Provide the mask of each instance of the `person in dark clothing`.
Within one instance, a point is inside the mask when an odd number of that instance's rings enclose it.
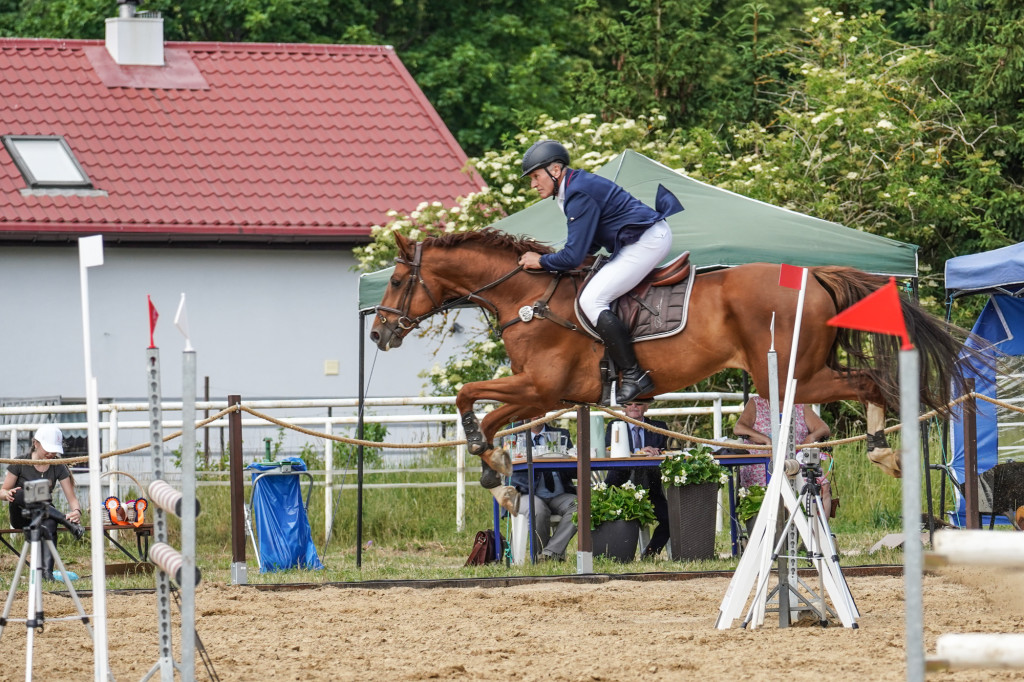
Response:
[[[654,208],[649,207],[611,180],[569,166],[570,160],[567,148],[555,140],[541,140],[529,148],[522,159],[522,177],[530,176],[532,188],[537,190],[542,198],[553,197],[567,219],[567,237],[564,247],[557,252],[543,255],[530,251],[521,256],[519,264],[527,269],[540,269],[555,272],[577,269],[588,256],[604,248],[611,257],[592,278],[579,297],[579,307],[602,340],[621,377],[616,390],[618,403],[624,404],[654,391],[655,383],[637,361],[629,329],[609,307],[615,300],[633,288],[669,255],[672,244],[672,233],[666,219],[684,209],[672,192],[659,185]]]
[[[659,467],[637,467],[632,469],[622,468],[611,468],[604,481],[608,485],[620,486],[629,481],[648,490],[658,523],[641,558],[648,559],[656,557],[666,545],[670,538],[667,501],[662,484]],[[659,455],[666,446],[667,436],[627,423],[629,436],[630,451],[634,453],[641,452],[646,455]],[[668,426],[664,421],[648,419],[644,416],[649,405],[644,403],[632,402],[625,405],[626,416],[658,428],[667,430]],[[606,429],[606,446],[610,446],[613,421],[609,423]]]
[[[568,471],[535,470],[533,490],[536,546],[542,548],[538,560],[564,560],[567,546],[578,530],[572,518],[577,508],[575,486],[571,475]],[[534,440],[534,446],[547,448],[549,440],[545,433],[554,433],[564,438],[567,447],[572,447],[571,435],[568,430],[541,424],[532,428],[529,435]],[[525,470],[512,474],[510,483],[521,495],[517,514],[529,514],[528,474]],[[560,515],[561,519],[553,535],[550,531],[550,517],[555,514]]]
[[[25,513],[23,487],[26,482],[42,479],[48,480],[52,503],[52,492],[56,483],[60,483],[72,511],[65,518],[74,523],[79,522],[81,517],[80,507],[71,475],[66,465],[38,465],[31,462],[52,459],[63,453],[63,438],[60,429],[50,423],[37,428],[33,438],[30,458],[23,464],[9,464],[0,493],[0,499],[10,503],[9,512],[11,527],[19,529],[25,528],[32,519]],[[41,564],[43,568],[43,579],[53,580],[54,558],[44,542],[42,546]],[[48,518],[42,522],[42,528],[49,533],[49,539],[56,540],[57,521]]]

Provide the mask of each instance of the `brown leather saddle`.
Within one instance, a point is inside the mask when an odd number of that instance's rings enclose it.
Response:
[[[674,335],[685,327],[690,294],[695,271],[691,266],[688,250],[669,263],[654,270],[635,287],[618,299],[613,305],[613,309],[630,330],[635,341],[640,341]],[[577,315],[583,327],[595,338],[600,338],[579,309],[577,301]],[[580,291],[587,286],[585,281]]]

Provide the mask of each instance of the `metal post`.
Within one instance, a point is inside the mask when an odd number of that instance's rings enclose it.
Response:
[[[964,489],[965,511],[965,525],[967,529],[981,529],[979,516],[977,462],[977,403],[973,394],[975,390],[975,382],[973,378],[966,378],[965,381],[968,398],[962,405],[964,456]]]
[[[182,680],[192,681],[195,676],[195,590],[196,544],[196,437],[195,429],[196,375],[196,354],[194,350],[185,350],[183,356],[181,468],[183,475],[182,479],[181,548],[183,561],[181,571],[181,652]]]
[[[362,441],[364,432],[364,414],[365,394],[364,387],[365,383],[364,374],[365,319],[367,313],[363,311],[359,317],[359,354],[357,432],[357,438]],[[357,446],[357,494],[356,527],[356,565],[357,569],[361,568],[362,545],[363,495],[363,486],[364,482],[363,469],[364,448],[361,444]]]
[[[163,442],[160,373],[159,349],[155,347],[147,348],[148,391],[150,426],[150,444],[152,468],[154,480],[163,480]],[[171,606],[169,577],[161,568],[155,571],[155,586],[157,597],[158,619],[158,637],[159,659],[152,672],[159,668],[162,682],[173,682],[174,675],[171,625]],[[168,538],[166,514],[160,506],[153,504],[154,540],[159,543],[166,543]]]
[[[919,447],[919,433],[916,425],[919,409],[919,358],[917,349],[900,351],[900,376],[902,439],[902,477],[904,544],[904,574],[906,619],[905,626],[906,648],[906,679],[911,682],[923,682],[925,674],[923,631],[923,552],[920,540],[921,484],[921,461]]]
[[[331,536],[333,523],[333,474],[334,470],[333,453],[333,440],[325,439],[324,450],[325,485],[324,488],[325,540]],[[332,435],[333,429],[333,425],[330,419],[331,413],[331,408],[328,408],[328,419],[325,423],[324,428],[324,434]]]
[[[585,428],[577,428],[577,512],[578,524],[577,547],[577,574],[593,574],[593,548],[590,528],[591,522],[590,506],[591,502],[591,429],[585,427],[590,423],[590,411],[588,405],[579,405],[577,413],[577,425]]]
[[[465,444],[455,445],[456,465],[456,531],[461,532],[465,529],[466,513],[466,460],[467,448]],[[466,437],[464,429],[460,420],[456,420],[455,437],[457,441],[464,441]]]
[[[242,413],[237,409],[229,414],[229,473],[230,487],[232,552],[231,585],[247,584],[246,551],[245,544],[244,513],[245,499],[242,460]],[[228,406],[240,406],[242,401],[240,395],[228,395]]]

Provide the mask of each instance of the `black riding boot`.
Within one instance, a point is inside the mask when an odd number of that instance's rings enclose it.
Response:
[[[605,310],[600,313],[595,325],[595,329],[601,337],[613,362],[621,372],[621,380],[616,392],[617,401],[621,404],[627,403],[653,390],[655,384],[637,362],[629,332],[624,323],[610,310]]]
[[[40,561],[43,571],[43,580],[54,580],[54,571],[55,559],[46,542],[45,528],[42,532],[43,538],[40,543],[41,561]],[[56,537],[56,525],[54,521],[54,527],[50,535],[51,539]]]

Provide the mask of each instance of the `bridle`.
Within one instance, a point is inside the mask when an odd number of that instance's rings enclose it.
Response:
[[[421,275],[423,242],[416,242],[413,258],[411,261],[399,255],[395,262],[410,267],[410,273],[399,303],[400,308],[395,308],[378,305],[374,309],[380,323],[394,334],[405,333],[419,326],[420,322],[434,315],[471,302],[475,303],[496,314],[498,307],[478,294],[498,286],[524,269],[521,265],[494,281],[460,297],[439,302]],[[409,311],[417,286],[422,286],[433,306],[429,311],[414,318],[409,318]],[[391,323],[383,313],[397,314],[395,322]]]

